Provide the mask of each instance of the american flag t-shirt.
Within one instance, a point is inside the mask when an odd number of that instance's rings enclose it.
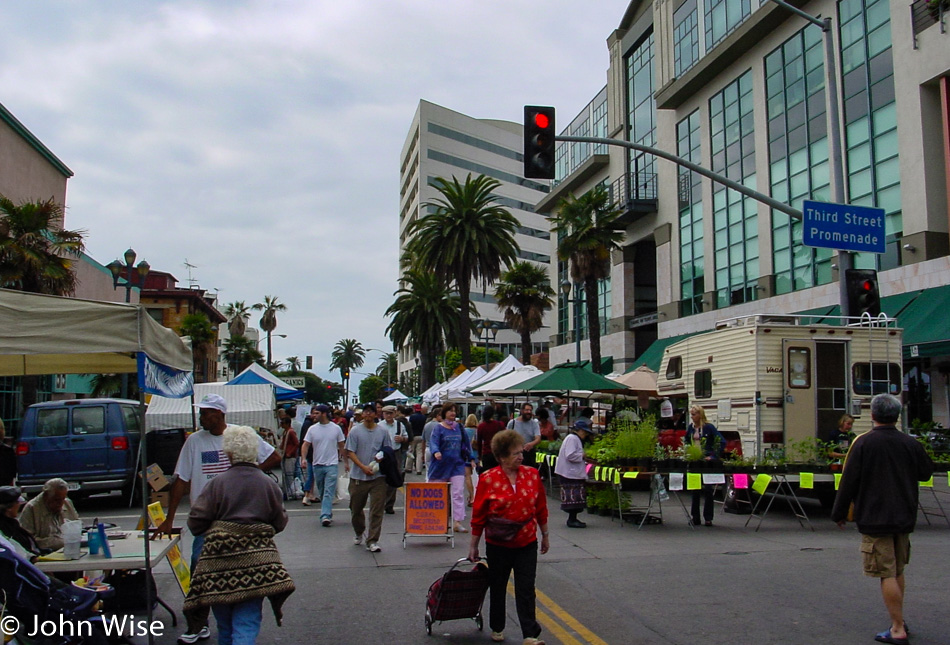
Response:
[[[231,464],[228,458],[223,450],[201,451],[201,472],[210,479],[219,474],[228,470]]]

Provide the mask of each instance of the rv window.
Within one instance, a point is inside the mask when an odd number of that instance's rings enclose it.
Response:
[[[806,348],[798,348],[792,347],[788,349],[788,388],[804,388],[806,389],[811,387],[810,350]]]
[[[682,356],[674,356],[669,359],[667,367],[666,374],[666,379],[676,379],[682,377]]]
[[[711,398],[712,394],[712,383],[711,370],[699,370],[694,373],[694,396],[697,398]]]
[[[854,392],[858,394],[872,395],[882,393],[899,394],[901,390],[901,367],[894,363],[854,363],[852,370]]]

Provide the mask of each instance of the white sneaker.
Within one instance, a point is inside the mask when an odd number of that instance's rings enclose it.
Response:
[[[496,632],[492,631],[491,634],[491,640],[494,642],[502,642],[506,639],[503,632]]]
[[[376,553],[381,551],[381,548],[377,543],[373,542],[367,544],[366,549],[371,552]]]
[[[197,634],[185,633],[178,637],[177,642],[181,645],[190,645],[197,642],[209,639],[211,635],[210,630],[208,626],[203,626]]]
[[[355,536],[353,541],[354,545],[358,546],[362,544],[363,540],[363,535],[361,534],[362,535],[357,535]]]

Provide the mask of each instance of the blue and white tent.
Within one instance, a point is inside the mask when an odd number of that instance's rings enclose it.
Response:
[[[293,387],[268,371],[261,365],[254,363],[247,368],[226,384],[229,385],[244,385],[269,384],[273,386],[275,397],[277,401],[286,401],[296,399],[302,399],[304,396],[304,392]]]

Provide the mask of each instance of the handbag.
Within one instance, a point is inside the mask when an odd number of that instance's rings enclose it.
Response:
[[[484,529],[486,540],[491,540],[495,542],[508,542],[513,541],[518,534],[527,523],[496,516],[489,516]]]

